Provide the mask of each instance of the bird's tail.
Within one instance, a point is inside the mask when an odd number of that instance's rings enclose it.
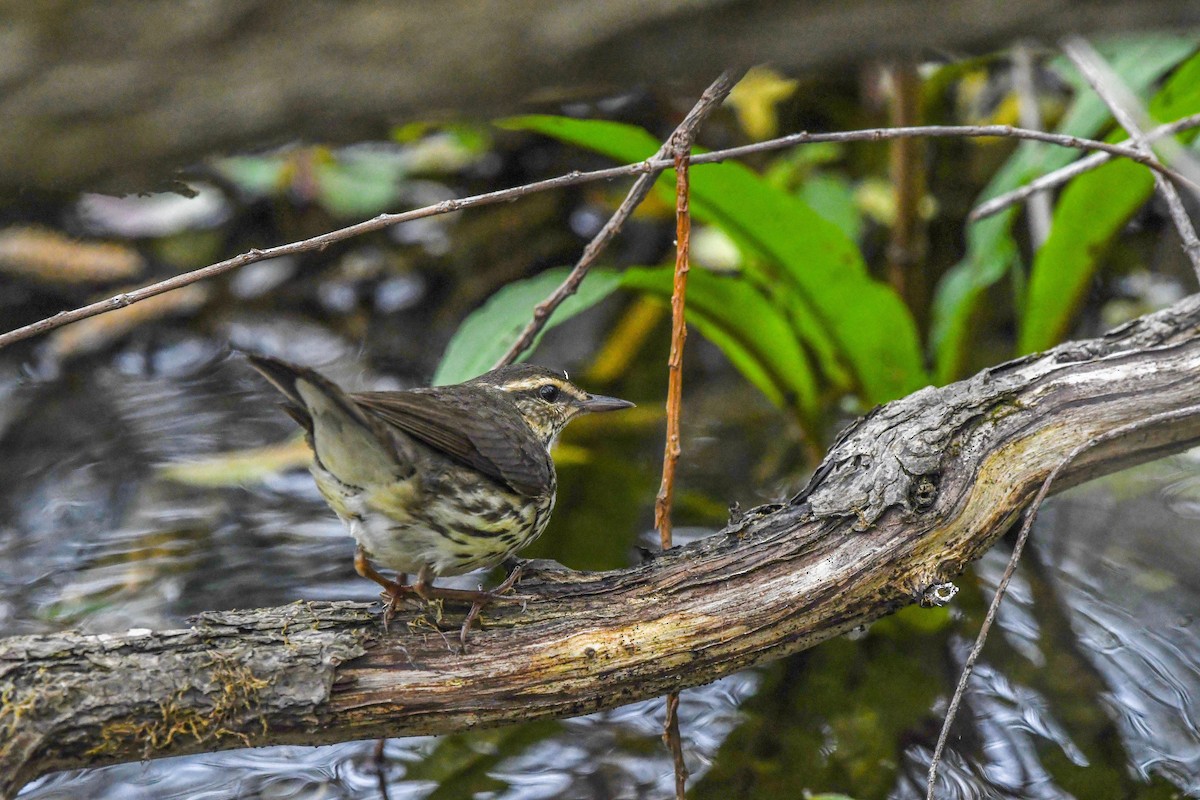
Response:
[[[377,485],[392,481],[402,470],[397,455],[395,443],[377,421],[366,415],[350,395],[314,370],[271,357],[247,354],[250,364],[284,395],[283,409],[304,428],[320,465],[344,483],[359,487]]]

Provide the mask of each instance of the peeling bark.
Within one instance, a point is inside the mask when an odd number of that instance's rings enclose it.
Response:
[[[518,587],[531,601],[489,608],[467,654],[459,655],[442,633],[417,615],[401,616],[385,634],[372,606],[352,603],[299,603],[280,608],[204,614],[187,630],[105,636],[70,634],[18,637],[0,641],[0,794],[11,798],[27,780],[52,770],[252,745],[325,743],[366,737],[440,733],[542,718],[575,716],[706,683],[757,663],[797,652],[918,600],[932,587],[955,578],[1005,531],[1063,456],[1085,442],[1150,415],[1200,404],[1200,298],[1195,297],[1105,335],[995,367],[950,387],[929,388],[877,409],[845,430],[806,488],[786,504],[757,507],[707,539],[670,550],[637,567],[602,574],[535,569]],[[1070,466],[1057,489],[1182,449],[1200,440],[1199,412],[1095,448]],[[462,612],[447,610],[444,625],[455,628]]]

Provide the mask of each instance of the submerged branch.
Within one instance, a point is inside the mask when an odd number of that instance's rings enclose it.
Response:
[[[351,603],[298,603],[281,608],[204,614],[187,630],[100,636],[69,633],[0,640],[0,795],[12,798],[24,782],[47,771],[252,745],[325,743],[385,735],[435,734],[536,719],[572,717],[709,682],[748,666],[796,652],[894,611],[958,575],[1017,518],[1064,455],[1142,419],[1200,404],[1200,298],[1193,298],[1106,335],[995,367],[944,389],[928,388],[876,410],[844,431],[806,489],[788,503],[753,509],[710,538],[657,555],[638,567],[603,573],[533,570],[520,589],[535,601],[490,607],[465,656],[446,645],[443,635],[415,616],[401,617],[386,635],[370,606]],[[1200,412],[1175,416],[1092,448],[1064,469],[1055,490],[1184,448],[1200,439]]]

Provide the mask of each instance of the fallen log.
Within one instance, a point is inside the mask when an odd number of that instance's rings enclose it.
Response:
[[[994,542],[1020,514],[1051,470],[1079,445],[1156,414],[1200,405],[1200,297],[1192,297],[1093,340],[1075,342],[992,368],[945,388],[928,388],[876,409],[843,432],[807,486],[789,502],[752,509],[712,536],[654,557],[640,566],[600,574],[535,568],[518,587],[530,601],[490,607],[466,654],[420,613],[400,614],[386,633],[373,606],[355,603],[297,603],[279,608],[201,614],[187,630],[102,635],[60,634],[0,640],[0,795],[12,798],[27,780],[53,770],[247,746],[326,743],[370,737],[444,733],[538,719],[575,716],[706,683],[738,670],[812,646],[911,603],[930,600]],[[1183,449],[1200,440],[1199,410],[1094,447],[1064,470],[1054,490]],[[447,608],[443,624],[453,630],[462,615]]]

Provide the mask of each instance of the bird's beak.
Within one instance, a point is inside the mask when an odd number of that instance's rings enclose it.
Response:
[[[579,404],[582,409],[587,412],[604,412],[620,410],[635,407],[634,403],[628,401],[613,397],[593,395],[589,395],[587,399],[583,401]]]

